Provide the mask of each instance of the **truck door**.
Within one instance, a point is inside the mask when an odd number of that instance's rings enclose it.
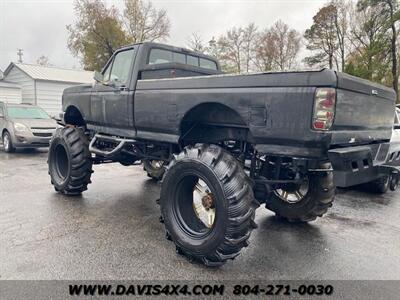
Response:
[[[116,53],[103,72],[103,82],[95,84],[91,98],[91,116],[93,121],[98,125],[104,125],[111,128],[128,128],[133,129],[133,91],[130,90],[130,82],[132,75],[132,68],[134,63],[135,49],[133,46],[132,48],[124,49]]]

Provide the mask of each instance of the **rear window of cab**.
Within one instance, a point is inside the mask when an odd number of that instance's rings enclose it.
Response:
[[[217,70],[217,66],[216,62],[209,59],[182,53],[163,49],[152,48],[150,52],[148,64],[151,65],[167,63],[179,63],[208,69]]]

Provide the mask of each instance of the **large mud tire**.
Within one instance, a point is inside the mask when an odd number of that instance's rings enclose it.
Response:
[[[266,201],[266,208],[276,213],[277,217],[284,219],[290,222],[307,222],[315,220],[318,217],[322,217],[332,205],[335,195],[335,186],[333,180],[333,172],[316,172],[308,176],[308,191],[299,202],[294,203],[290,203],[283,200],[273,191],[270,196]],[[330,163],[324,163],[320,165],[320,169],[330,169]]]
[[[90,180],[92,172],[92,159],[89,150],[89,144],[88,139],[81,128],[69,127],[64,127],[57,129],[51,140],[48,157],[49,174],[51,178],[51,182],[57,192],[68,195],[80,195],[83,191],[87,190],[87,185],[92,182]]]
[[[379,194],[384,194],[388,191],[390,184],[390,180],[391,180],[390,176],[386,175],[379,178],[364,185],[364,190],[372,193]]]
[[[175,159],[170,162],[162,183],[160,203],[162,215],[166,230],[167,237],[175,243],[177,252],[186,256],[191,260],[199,261],[208,266],[220,266],[230,259],[234,259],[238,255],[242,248],[248,246],[248,242],[251,232],[256,226],[254,221],[256,208],[260,205],[255,199],[245,173],[240,163],[227,152],[218,146],[201,144],[194,146],[188,146]],[[193,205],[193,187],[198,179],[204,181],[209,188],[213,198],[213,204],[215,208],[215,219],[212,227],[202,231],[197,223]]]

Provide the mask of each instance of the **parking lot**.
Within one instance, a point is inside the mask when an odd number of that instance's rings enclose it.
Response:
[[[0,150],[0,279],[195,279],[218,280],[233,279],[400,279],[400,192],[389,192],[383,196],[371,195],[355,190],[340,190],[333,207],[326,216],[310,224],[292,225],[278,220],[262,206],[257,212],[256,220],[260,228],[253,232],[250,244],[238,258],[217,269],[211,269],[189,261],[175,253],[174,245],[164,238],[163,224],[159,223],[159,208],[156,204],[160,189],[160,185],[148,179],[141,166],[125,167],[118,164],[108,164],[94,167],[93,182],[82,197],[69,198],[56,193],[50,184],[46,164],[47,154],[45,150],[27,150],[8,155]]]

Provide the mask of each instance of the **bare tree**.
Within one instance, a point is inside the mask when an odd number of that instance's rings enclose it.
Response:
[[[243,72],[249,72],[251,69],[251,63],[255,48],[255,43],[257,35],[257,28],[252,22],[248,26],[238,28],[234,27],[228,30],[224,35],[220,36],[216,44],[218,51],[218,57],[221,61],[223,66],[227,71],[240,73]]]
[[[269,29],[265,29],[263,32],[258,35],[257,41],[257,45],[255,49],[254,63],[259,71],[268,71],[273,70],[274,66],[275,57],[277,56],[277,50],[275,46],[273,34]]]
[[[275,69],[280,70],[291,70],[296,64],[296,59],[300,50],[301,40],[301,36],[299,32],[294,29],[290,29],[288,25],[279,20],[270,28],[263,31],[258,37],[255,58],[255,63],[260,71],[266,71]]]
[[[245,72],[249,73],[251,65],[250,64],[252,60],[254,51],[255,51],[255,43],[257,36],[257,28],[254,23],[251,23],[243,29],[243,38],[244,66]]]
[[[300,33],[294,29],[290,29],[288,25],[283,22],[279,20],[273,25],[271,29],[272,35],[276,45],[277,51],[277,55],[275,58],[275,62],[279,70],[288,70],[293,68],[297,55],[300,49],[300,45],[301,37]]]
[[[335,54],[338,48],[336,21],[337,13],[337,8],[332,4],[328,4],[320,9],[313,18],[313,25],[308,29],[306,31],[304,35],[307,41],[307,49],[316,52],[314,55],[305,58],[305,60],[310,66],[317,65],[323,66],[327,64],[332,69],[335,58]]]
[[[125,0],[125,8],[123,14],[125,23],[130,37],[134,43],[148,41],[163,40],[169,36],[170,26],[170,22],[168,18],[167,13],[164,9],[157,10],[151,2],[143,0]]]
[[[203,42],[201,36],[194,32],[188,40],[188,48],[192,49],[194,51],[202,52],[206,52],[207,50],[207,48]]]
[[[36,61],[37,64],[43,66],[51,66],[51,64],[49,62],[49,58],[47,56],[43,55],[41,55]]]
[[[338,47],[341,71],[344,72],[345,68],[346,57],[349,46],[349,32],[350,14],[352,7],[352,2],[344,0],[332,0],[331,3],[336,9],[335,18],[335,24]]]
[[[243,57],[243,45],[244,41],[243,36],[243,29],[234,27],[232,29],[228,30],[226,34],[220,37],[217,42],[220,53],[220,58],[225,65],[227,70],[235,72],[241,73],[242,69]]]

